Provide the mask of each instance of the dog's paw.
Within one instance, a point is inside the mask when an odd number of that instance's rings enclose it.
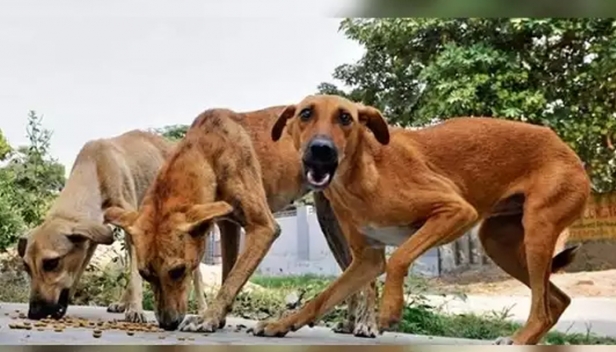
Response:
[[[494,340],[492,344],[495,345],[514,345],[514,342],[512,338],[510,337],[500,337],[495,340]]]
[[[396,327],[400,320],[398,317],[392,316],[381,316],[379,319],[378,330],[379,334],[383,334],[384,332],[389,331],[395,330]]]
[[[255,336],[270,337],[284,337],[288,333],[290,329],[285,325],[276,321],[263,321],[258,323],[252,330],[252,334]]]
[[[133,323],[146,323],[147,321],[146,317],[144,313],[141,309],[128,308],[125,312],[125,321]]]
[[[185,332],[215,332],[216,330],[224,328],[225,324],[225,319],[220,319],[216,317],[212,316],[206,317],[191,315],[186,317],[179,327],[179,330]]]
[[[378,329],[379,335],[386,331],[390,331],[395,329],[400,320],[400,314],[390,313],[389,314],[390,310],[384,310],[379,317]]]
[[[366,321],[357,322],[353,331],[353,335],[357,337],[371,338],[375,338],[379,331],[378,325],[374,319],[370,319]]]
[[[379,335],[386,331],[391,331],[397,326],[401,319],[402,312],[403,300],[401,297],[396,297],[391,299],[387,300],[382,304],[379,314],[378,327]]]
[[[109,305],[107,309],[107,312],[112,313],[121,313],[125,312],[127,305],[125,302],[114,302]]]

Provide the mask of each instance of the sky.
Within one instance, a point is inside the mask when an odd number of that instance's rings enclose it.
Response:
[[[126,1],[100,0],[3,0],[0,4],[0,128],[12,146],[26,144],[25,128],[28,111],[33,110],[42,115],[44,127],[53,130],[51,153],[69,170],[79,150],[87,140],[118,135],[129,130],[155,128],[173,124],[189,124],[204,109],[219,107],[242,111],[295,102],[315,92],[319,82],[332,81],[331,74],[339,64],[355,62],[363,53],[362,48],[338,31],[339,19],[326,17],[348,2],[340,1],[335,9],[327,0],[296,1],[282,0],[171,1],[151,0]]]

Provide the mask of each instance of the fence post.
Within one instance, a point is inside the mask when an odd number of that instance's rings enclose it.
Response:
[[[309,225],[308,220],[309,208],[305,205],[301,205],[296,208],[296,218],[297,240],[297,255],[299,260],[309,260],[310,256]]]

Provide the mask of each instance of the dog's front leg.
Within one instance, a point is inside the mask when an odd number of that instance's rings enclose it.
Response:
[[[354,230],[351,235],[353,259],[350,266],[345,270],[339,278],[332,283],[321,293],[315,298],[309,302],[299,311],[279,320],[270,322],[266,321],[259,323],[253,330],[253,334],[257,336],[283,337],[290,331],[294,331],[308,324],[313,324],[321,317],[352,294],[364,287],[385,271],[385,258],[384,249],[365,246],[363,235]]]
[[[200,271],[200,264],[194,271],[192,277],[195,295],[197,303],[198,316],[203,316],[207,309],[207,304],[205,299],[204,284],[201,269]]]
[[[107,309],[108,312],[117,313],[124,312],[125,320],[129,322],[133,322],[137,323],[146,322],[146,318],[143,309],[142,300],[143,302],[143,281],[141,276],[138,271],[138,267],[136,251],[130,236],[123,228],[122,232],[124,236],[125,248],[128,254],[129,281],[120,301],[110,304]],[[121,196],[118,201],[110,203],[126,211],[133,211],[135,202],[127,202]]]
[[[376,282],[372,282],[359,292],[352,295],[347,299],[347,317],[331,329],[336,333],[353,334],[358,337],[362,337],[375,338],[378,332],[378,325],[376,319],[376,312],[375,308],[377,301]],[[352,257],[348,243],[344,236],[329,200],[324,196],[322,192],[313,193],[315,207],[318,221],[327,243],[342,271],[344,271],[351,263]]]
[[[219,290],[215,300],[202,316],[194,317],[187,317],[180,326],[180,331],[199,332],[211,332],[224,327],[226,314],[231,310],[233,302],[241,289],[253,273],[270,248],[274,241],[279,235],[281,230],[268,208],[266,206],[260,214],[261,218],[257,221],[253,222],[246,227],[246,250],[243,251]]]
[[[131,251],[131,246],[130,241],[126,233],[122,230],[124,237],[125,249],[128,255],[128,261],[126,265],[129,272],[129,276],[127,284],[121,297],[119,300],[110,304],[107,309],[107,312],[114,313],[124,313],[127,311],[129,303],[132,299],[133,293],[133,286],[132,288],[133,281]]]
[[[381,333],[389,329],[400,321],[404,302],[403,284],[408,272],[409,266],[421,255],[434,246],[448,243],[462,235],[474,225],[478,217],[477,213],[473,207],[464,201],[459,201],[441,207],[429,217],[422,227],[405,242],[392,253],[387,264],[385,284],[380,308],[379,321],[379,329]]]
[[[143,309],[142,303],[143,297],[143,285],[141,276],[138,271],[138,266],[136,252],[135,248],[127,235],[126,240],[126,244],[129,256],[130,281],[127,286],[124,299],[124,303],[126,307],[124,312],[126,321],[137,323],[146,323],[146,318]]]

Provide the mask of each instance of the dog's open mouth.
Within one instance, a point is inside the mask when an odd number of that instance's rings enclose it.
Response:
[[[310,185],[318,188],[326,186],[329,183],[330,179],[330,174],[328,173],[323,173],[319,174],[315,172],[312,170],[308,170],[306,174],[306,178],[307,180]]]
[[[320,191],[326,188],[332,181],[338,165],[338,162],[324,163],[307,159],[303,159],[303,165],[304,177],[305,181],[309,188],[315,191]]]
[[[304,172],[305,180],[310,189],[314,191],[320,191],[324,189],[331,183],[335,169],[331,171],[327,168],[325,169],[321,168],[309,167],[304,164]]]

